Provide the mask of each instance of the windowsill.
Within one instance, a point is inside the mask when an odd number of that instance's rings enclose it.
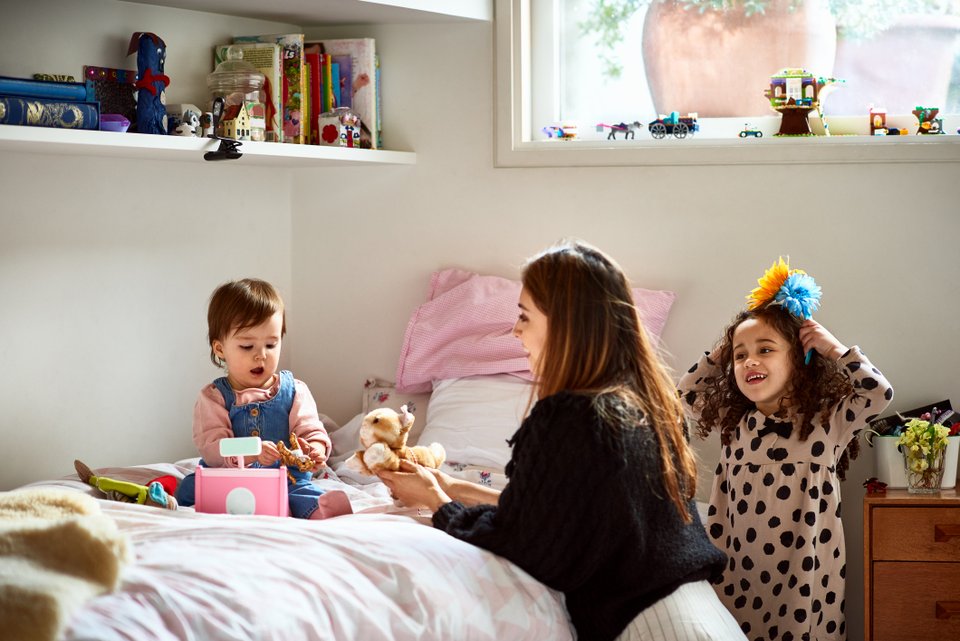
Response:
[[[736,139],[687,139],[591,141],[587,140],[552,140],[520,143],[513,146],[498,145],[496,166],[502,167],[648,166],[707,165],[890,163],[927,163],[960,162],[960,135],[936,135],[888,136],[773,137]]]

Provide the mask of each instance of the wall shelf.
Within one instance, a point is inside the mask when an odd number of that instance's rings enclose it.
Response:
[[[493,20],[493,0],[321,0],[284,0],[280,2],[264,2],[260,0],[129,0],[138,3],[281,22],[303,26],[349,24],[392,24],[427,22],[482,21],[489,22]]]
[[[214,139],[61,129],[7,125],[0,125],[0,152],[95,156],[150,160],[171,160],[203,163],[203,153],[217,149],[219,143]],[[391,164],[416,164],[416,153],[409,152],[258,142],[244,142],[239,149],[244,154],[240,159],[218,163],[240,166],[249,165],[304,168],[318,166],[337,166]]]

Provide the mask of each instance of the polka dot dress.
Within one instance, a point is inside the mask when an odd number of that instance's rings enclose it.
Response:
[[[792,641],[845,640],[845,552],[836,464],[848,443],[890,403],[892,387],[855,346],[840,359],[856,390],[834,408],[829,423],[817,426],[804,442],[800,440],[791,422],[754,411],[743,418],[729,446],[723,447],[712,490],[706,527],[713,543],[728,554],[727,570],[715,588],[749,640]],[[718,371],[706,355],[681,381],[680,387],[688,406],[695,401],[698,381]]]

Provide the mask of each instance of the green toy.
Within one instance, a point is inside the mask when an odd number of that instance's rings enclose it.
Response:
[[[74,465],[80,480],[94,487],[104,494],[106,498],[113,500],[144,505],[153,505],[172,510],[178,507],[173,488],[165,488],[164,485],[170,486],[172,480],[175,488],[175,480],[172,476],[159,478],[151,481],[145,486],[133,482],[125,481],[94,475],[90,468],[79,460],[75,460]]]

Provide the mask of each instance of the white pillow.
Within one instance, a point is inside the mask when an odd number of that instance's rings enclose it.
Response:
[[[436,442],[445,446],[447,462],[490,467],[495,470],[503,470],[510,457],[510,448],[507,443],[519,427],[530,401],[533,383],[509,374],[498,375],[476,376],[435,381],[426,416],[426,424],[418,440],[420,446]]]

